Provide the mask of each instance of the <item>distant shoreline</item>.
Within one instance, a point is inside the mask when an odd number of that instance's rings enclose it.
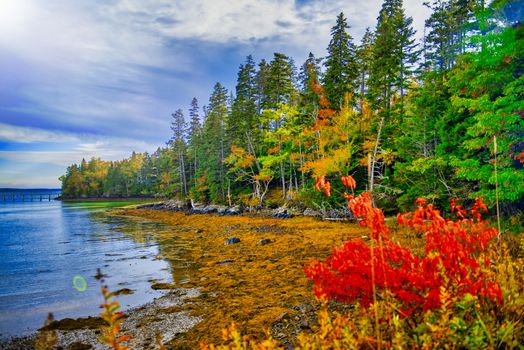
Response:
[[[167,198],[159,197],[101,197],[83,198],[79,197],[71,198],[66,198],[58,197],[54,200],[65,202],[120,202],[118,201],[126,202],[141,201],[146,202],[163,201]]]

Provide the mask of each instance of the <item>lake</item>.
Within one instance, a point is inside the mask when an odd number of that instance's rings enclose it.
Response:
[[[0,192],[0,338],[27,335],[42,326],[49,312],[53,312],[55,319],[94,316],[100,312],[99,305],[102,300],[100,292],[101,283],[95,278],[97,267],[106,275],[105,282],[112,291],[124,288],[135,290],[134,294],[118,296],[124,310],[150,301],[163,294],[150,288],[153,282],[172,282],[171,267],[162,257],[154,235],[171,229],[166,225],[142,219],[107,215],[107,208],[129,204],[110,202],[65,203],[58,201],[37,200],[32,202],[26,198],[23,203],[20,196],[15,201],[3,200],[4,192]],[[56,195],[57,191],[32,191],[36,193]]]

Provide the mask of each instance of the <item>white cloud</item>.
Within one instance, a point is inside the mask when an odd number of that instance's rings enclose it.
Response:
[[[58,131],[47,130],[35,128],[15,126],[3,123],[0,123],[0,140],[17,143],[51,142],[59,143],[79,141],[79,138],[75,135]]]

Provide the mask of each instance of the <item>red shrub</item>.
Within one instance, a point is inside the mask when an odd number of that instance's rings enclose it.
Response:
[[[410,313],[414,310],[434,309],[440,306],[440,286],[460,296],[468,293],[490,299],[498,303],[502,302],[501,290],[488,269],[490,262],[486,255],[489,241],[497,235],[497,231],[489,226],[481,218],[480,210],[486,210],[486,206],[478,199],[469,213],[453,201],[451,207],[458,217],[457,221],[443,219],[439,211],[422,199],[417,200],[418,208],[413,212],[398,215],[398,222],[423,233],[426,238],[426,255],[422,257],[415,256],[409,249],[389,240],[389,229],[385,224],[382,210],[374,207],[369,193],[365,192],[356,197],[346,194],[349,208],[360,221],[361,225],[371,229],[371,242],[369,246],[359,239],[350,240],[334,250],[332,255],[324,263],[314,260],[305,269],[307,276],[315,282],[314,291],[317,296],[347,302],[357,301],[366,307],[373,302],[373,279],[378,298],[387,290],[404,305],[404,312]]]

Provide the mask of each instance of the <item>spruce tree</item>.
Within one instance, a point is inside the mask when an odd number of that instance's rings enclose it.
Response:
[[[209,200],[216,201],[221,201],[225,199],[225,170],[223,161],[227,155],[225,135],[225,122],[228,115],[228,90],[219,83],[216,83],[209,100],[209,103],[205,110],[207,116],[204,124],[202,138],[203,146],[202,163],[202,167],[200,171],[205,178],[208,191],[207,195]]]
[[[265,95],[267,96],[269,104],[266,108],[277,108],[278,104],[290,102],[292,98],[295,89],[294,84],[294,74],[295,68],[292,59],[285,55],[280,53],[274,53],[273,59],[270,63],[266,86],[265,87]]]
[[[326,70],[323,81],[326,90],[326,94],[332,108],[339,110],[343,107],[345,97],[348,93],[352,95],[350,103],[353,104],[355,100],[354,96],[356,91],[357,84],[358,70],[356,60],[356,48],[353,42],[353,38],[346,31],[350,28],[342,12],[338,15],[336,24],[331,30],[331,40],[327,49],[328,53],[324,63]]]
[[[413,37],[415,33],[412,27],[412,18],[405,15],[402,5],[402,0],[385,0],[379,14],[375,35],[375,40],[373,50],[373,61],[371,66],[369,84],[369,94],[376,107],[388,114],[394,95],[398,93],[402,97],[405,93],[409,78],[413,75],[414,67],[418,59],[420,52],[416,48],[417,46]]]
[[[359,70],[358,85],[359,89],[360,105],[360,109],[362,112],[362,104],[365,97],[368,91],[368,81],[370,76],[371,66],[373,59],[374,39],[374,35],[372,31],[368,27],[357,50],[356,58]]]
[[[186,132],[187,124],[184,119],[183,111],[181,109],[177,109],[172,115],[173,120],[171,124],[171,130],[173,131],[173,135],[170,141],[170,143],[175,154],[178,162],[179,172],[179,177],[181,189],[181,195],[186,196],[188,192],[187,189],[186,166],[185,167],[186,137]]]
[[[256,70],[255,62],[250,54],[246,59],[245,63],[240,65],[237,80],[236,91],[236,95],[233,101],[232,106],[231,114],[228,119],[227,128],[227,133],[230,143],[235,145],[244,147],[246,144],[246,133],[252,135],[258,126],[257,109],[256,103],[257,99]]]
[[[377,24],[373,49],[373,60],[370,71],[368,95],[373,106],[379,115],[374,149],[370,157],[368,180],[370,189],[373,196],[375,178],[377,174],[376,170],[380,152],[391,146],[394,135],[402,116],[402,102],[409,80],[413,73],[413,69],[419,54],[413,39],[414,31],[411,26],[413,20],[405,15],[402,0],[385,0],[380,11]],[[396,96],[400,96],[400,103],[396,106],[400,107],[400,113],[392,114],[392,105]],[[386,141],[381,145],[381,138]],[[380,174],[384,176],[384,171]],[[386,168],[381,166],[382,170]]]
[[[310,51],[308,58],[301,67],[299,77],[300,85],[301,83],[300,105],[304,111],[303,114],[308,115],[312,114],[314,110],[318,110],[319,100],[319,96],[315,91],[314,86],[318,85],[321,78],[320,59],[317,59]]]
[[[260,115],[263,109],[270,108],[270,100],[268,94],[269,90],[267,86],[268,84],[270,65],[268,62],[263,59],[259,62],[255,80],[256,80],[257,107],[257,114]]]
[[[198,159],[198,155],[200,150],[201,142],[202,125],[200,120],[199,111],[198,100],[194,96],[190,105],[189,114],[190,120],[188,136],[188,144],[190,160],[190,176],[191,178],[189,182],[192,182],[196,187],[197,175]]]

